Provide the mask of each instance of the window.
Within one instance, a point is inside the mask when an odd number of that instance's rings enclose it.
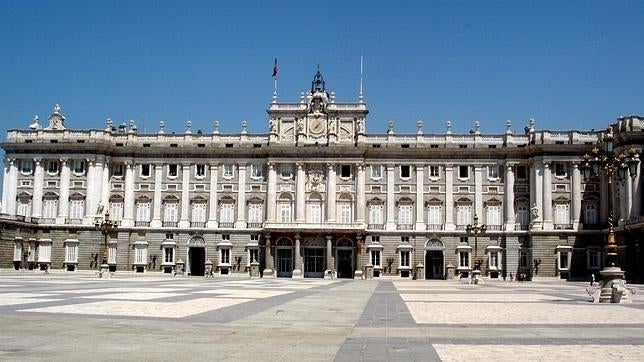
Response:
[[[250,235],[250,240],[253,241],[258,242],[260,238],[260,235],[258,234],[254,234]]]
[[[461,165],[458,169],[459,172],[458,177],[461,179],[468,179],[469,177],[469,168],[470,167]]]
[[[135,248],[135,264],[139,265],[143,265],[147,264],[147,247],[144,245],[137,245]]]
[[[465,269],[469,268],[470,264],[470,255],[469,251],[460,251],[459,254],[459,268]]]
[[[122,164],[114,164],[112,168],[112,176],[117,177],[122,177],[124,174],[124,165]]]
[[[255,203],[257,202],[249,204],[248,215],[248,222],[251,223],[257,224],[261,224],[263,220],[262,204],[260,203]]]
[[[317,203],[312,203],[308,205],[309,213],[309,222],[314,223],[321,223],[322,219],[322,216],[321,205]]]
[[[350,178],[351,176],[351,165],[341,165],[341,177],[344,178]]]
[[[371,165],[371,178],[374,179],[380,179],[382,176],[382,165]]]
[[[279,215],[280,217],[279,222],[285,223],[289,223],[292,222],[291,204],[289,203],[284,202],[280,202],[279,207]]]
[[[471,205],[466,205],[460,204],[462,205],[457,205],[457,220],[456,224],[460,226],[465,226],[471,223]]]
[[[230,241],[230,234],[222,234],[222,240],[225,241]]]
[[[251,263],[255,262],[259,262],[259,248],[251,247],[249,247],[248,250],[248,260],[247,264],[249,267]]]
[[[206,221],[206,203],[204,202],[194,202],[192,206],[191,221],[191,222],[196,223],[205,223]]]
[[[163,221],[166,222],[177,222],[178,218],[178,203],[173,201],[171,202],[166,202],[164,205],[164,217]]]
[[[77,263],[78,253],[78,244],[76,243],[69,243],[69,242],[65,244],[65,263]]]
[[[31,160],[22,160],[21,163],[21,173],[25,175],[28,175],[32,173],[33,167],[33,161]]]
[[[164,252],[163,263],[166,264],[174,264],[174,247],[166,247],[165,249],[164,247]]]
[[[137,203],[136,212],[136,221],[141,221],[146,222],[150,220],[150,203],[147,201],[141,201]]]
[[[220,250],[220,265],[223,264],[230,264],[230,249],[228,248],[223,248],[221,249]]]
[[[565,177],[566,175],[566,166],[565,164],[560,162],[556,162],[555,165],[555,176],[558,177]]]
[[[69,218],[73,220],[78,220],[83,218],[84,214],[84,200],[82,199],[72,199],[71,201],[70,199],[69,214]]]
[[[493,180],[497,180],[499,177],[499,166],[497,165],[489,165],[488,167],[487,165],[488,175],[488,179]]]
[[[600,250],[596,249],[589,249],[587,253],[588,257],[588,260],[587,265],[588,269],[600,269],[601,267],[601,254]]]
[[[569,270],[570,266],[570,262],[571,252],[567,249],[562,249],[564,250],[560,250],[557,252],[558,258],[558,262],[557,266],[558,270],[562,271],[566,271]]]
[[[414,205],[408,204],[402,204],[404,205],[399,205],[399,209],[398,222],[399,225],[411,225],[412,223],[412,206]]]
[[[51,160],[53,161],[48,161],[47,172],[50,174],[57,174],[58,172],[59,167],[58,166],[58,161],[55,161]]]
[[[260,164],[251,164],[251,178],[256,179],[261,179],[263,176],[263,166]]]
[[[168,167],[168,177],[172,178],[177,177],[178,173],[178,165],[176,164],[169,164]]]
[[[436,226],[442,224],[441,205],[433,204],[435,205],[428,205],[428,225],[432,225]]]
[[[31,216],[32,210],[31,198],[20,198],[17,209],[17,215],[22,216],[28,217]]]
[[[439,166],[434,165],[430,165],[429,168],[429,177],[433,179],[437,179],[440,178],[439,167]]]
[[[165,238],[167,240],[173,240],[174,238],[174,234],[172,233],[166,233]]]
[[[489,269],[492,270],[498,270],[499,268],[499,253],[495,251],[493,251],[489,253]]]
[[[487,208],[487,215],[486,219],[488,227],[489,226],[500,226],[501,224],[501,205],[488,205]]]
[[[108,248],[108,264],[112,264],[112,265],[117,263],[117,245],[115,244],[110,244]]]
[[[528,266],[528,255],[527,251],[523,250],[522,249],[519,253],[519,268],[527,268]]]
[[[55,219],[57,215],[57,199],[48,198],[43,201],[43,218],[46,219]]]
[[[403,179],[409,179],[410,177],[411,171],[411,167],[408,165],[401,165],[400,168],[400,178]]]
[[[409,236],[401,236],[401,242],[404,243],[409,243]]]
[[[556,203],[555,206],[555,212],[554,219],[555,217],[554,223],[557,225],[566,225],[570,224],[569,209],[569,205],[566,203]]]
[[[340,213],[340,218],[339,218],[341,223],[351,223],[352,221],[352,211],[351,204],[345,203],[341,204],[340,205],[340,209],[339,207]]]
[[[597,202],[593,200],[591,201],[586,201],[584,204],[584,223],[588,225],[594,225],[598,224],[598,221]]]
[[[373,204],[369,206],[369,224],[376,225],[382,225],[383,223],[383,205],[381,204]]]
[[[406,250],[401,250],[400,253],[400,267],[405,268],[409,268],[410,266],[410,251]]]
[[[119,200],[118,201],[114,201],[110,202],[109,212],[110,214],[110,218],[113,220],[117,221],[121,221],[123,217],[123,202]]]
[[[374,243],[379,243],[380,241],[380,237],[376,235],[372,235],[374,236],[371,236],[371,242]]]
[[[205,177],[205,169],[206,169],[204,164],[197,164],[195,167],[195,177],[197,178],[201,178]]]
[[[523,202],[522,203],[518,203],[516,209],[516,222],[524,228],[528,226],[530,221],[529,216],[528,206],[527,203]]]
[[[372,264],[374,268],[380,268],[381,266],[381,251],[376,249],[372,249],[370,252],[371,256],[370,254],[371,264]]]
[[[220,222],[225,223],[233,223],[234,221],[234,204],[232,203],[223,203],[222,205],[221,203],[220,214]]]
[[[232,164],[224,164],[223,171],[223,177],[227,179],[230,179],[234,177],[234,165]]]
[[[41,262],[47,263],[51,262],[51,241],[47,241],[49,242],[41,242],[41,243],[38,249],[38,261]]]
[[[292,166],[289,164],[282,164],[280,167],[280,173],[282,178],[286,179],[290,179],[292,176]]]
[[[85,161],[81,160],[74,160],[73,165],[73,171],[74,173],[79,175],[84,174],[85,170]]]
[[[16,241],[18,242],[14,242],[14,256],[13,260],[16,261],[21,261],[22,259],[22,242]]]
[[[516,165],[516,178],[519,180],[526,180],[527,178],[527,170],[526,166],[522,165],[518,165],[517,167]]]
[[[150,177],[151,173],[151,169],[150,164],[141,164],[140,167],[140,176],[145,178],[146,177]]]

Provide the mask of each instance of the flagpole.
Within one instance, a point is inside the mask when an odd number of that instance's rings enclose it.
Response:
[[[273,74],[272,74],[274,78],[274,90],[272,100],[273,104],[277,102],[278,78],[278,72],[277,57],[275,57],[274,60]]]
[[[360,60],[360,83],[359,98],[359,102],[362,103],[364,102],[363,87],[363,55],[361,55]]]

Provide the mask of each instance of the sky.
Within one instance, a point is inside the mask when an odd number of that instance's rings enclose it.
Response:
[[[328,91],[335,91],[337,102],[357,100],[360,83],[360,57],[364,58],[363,86],[369,113],[366,124],[367,133],[384,133],[388,121],[394,121],[396,133],[414,133],[418,119],[423,121],[425,133],[443,133],[446,120],[452,120],[454,132],[466,133],[478,119],[483,133],[502,133],[508,118],[519,133],[532,117],[540,130],[601,129],[621,115],[644,114],[644,1],[278,1],[0,1],[0,105],[3,112],[0,131],[4,140],[7,129],[27,128],[36,113],[44,124],[55,103],[60,103],[68,129],[104,128],[108,116],[118,123],[134,119],[141,132],[156,133],[160,119],[165,121],[167,131],[184,132],[186,120],[192,120],[194,130],[212,131],[212,122],[219,119],[223,133],[238,133],[245,119],[251,133],[267,133],[267,110],[274,87],[272,72],[274,57],[278,57],[278,100],[297,103],[300,92],[307,90],[319,64]]]

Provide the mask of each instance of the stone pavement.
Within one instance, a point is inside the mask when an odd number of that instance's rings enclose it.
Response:
[[[632,304],[618,305],[592,304],[585,292],[585,283],[564,283],[559,281],[522,283],[488,282],[482,285],[467,285],[452,281],[280,279],[191,278],[149,273],[141,276],[121,272],[110,279],[99,279],[89,273],[0,273],[0,361],[33,360],[112,360],[351,361],[437,361],[530,360],[553,361],[621,360],[644,361],[644,289],[640,286]]]

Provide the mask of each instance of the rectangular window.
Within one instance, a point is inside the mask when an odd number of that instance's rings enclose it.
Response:
[[[67,243],[65,247],[65,262],[68,263],[75,263],[77,262],[78,250],[78,244],[74,243]]]
[[[441,225],[442,223],[441,210],[441,206],[439,205],[429,205],[428,208],[428,224],[431,225]]]
[[[174,202],[169,202],[164,204],[164,217],[163,221],[166,222],[177,222],[178,218],[178,204]]]
[[[600,269],[601,267],[601,253],[599,250],[595,249],[589,249],[588,252],[588,268],[591,269]]]
[[[230,241],[230,234],[222,234],[222,240],[225,241]]]
[[[340,207],[340,222],[343,223],[351,223],[352,221],[352,209],[350,204],[341,204]]]
[[[488,175],[488,179],[493,180],[497,180],[499,177],[499,166],[497,165],[489,165],[488,167],[487,165]]]
[[[376,235],[372,235],[374,236],[371,236],[371,242],[374,243],[379,243],[380,241],[380,237]]]
[[[462,165],[458,167],[459,172],[458,177],[461,179],[468,179],[469,177],[469,167],[467,166]]]
[[[47,263],[51,262],[51,244],[49,243],[41,243],[38,249],[38,261],[41,262]]]
[[[411,167],[408,165],[401,165],[400,168],[400,178],[403,179],[409,179],[411,174]]]
[[[116,244],[111,244],[113,245],[109,245],[108,250],[108,264],[116,264],[117,262],[117,248]]]
[[[15,242],[14,245],[14,261],[21,261],[22,259],[22,243],[20,242]]]
[[[321,223],[322,219],[321,205],[317,204],[310,204],[309,207],[309,222],[314,223]]]
[[[382,165],[371,165],[371,178],[374,179],[380,179],[382,176]]]
[[[117,221],[121,221],[123,217],[123,203],[119,201],[120,202],[112,202],[111,201],[109,210],[110,214],[110,219]]]
[[[401,225],[411,225],[412,223],[412,205],[400,205],[399,207],[399,211],[398,224]]]
[[[341,177],[343,178],[347,178],[351,177],[351,165],[341,165]]]
[[[429,168],[429,177],[433,179],[437,179],[440,178],[439,167],[439,166],[434,165],[430,165]]]
[[[571,253],[567,251],[561,251],[557,254],[559,254],[558,263],[558,269],[561,270],[569,270],[570,256]]]
[[[375,205],[370,205],[369,210],[369,224],[378,225],[382,225],[383,223],[383,205],[379,204]]]
[[[43,202],[43,218],[47,219],[51,219],[56,218],[57,214],[57,200],[55,199],[45,199]]]
[[[192,222],[201,223],[205,222],[206,220],[206,203],[202,202],[195,202],[192,206]]]
[[[150,164],[141,164],[140,167],[140,176],[143,177],[150,177],[151,173],[151,169]]]
[[[460,251],[459,254],[459,268],[469,268],[470,262],[470,257],[468,256],[471,254],[467,251]]]
[[[528,255],[526,251],[520,251],[519,256],[519,267],[522,268],[527,268],[528,266]]]
[[[522,203],[522,204],[517,205],[516,214],[516,222],[520,225],[524,227],[524,228],[528,226],[530,221],[529,218],[528,206],[527,205]]]
[[[289,203],[280,203],[279,206],[279,211],[280,219],[279,221],[283,223],[288,223],[292,222],[291,213],[291,204]]]
[[[85,161],[81,160],[74,160],[73,165],[73,171],[74,173],[79,175],[84,173],[85,171]]]
[[[381,266],[381,251],[372,249],[370,252],[371,256],[371,264],[372,264],[374,268],[380,268]]]
[[[251,178],[255,179],[259,179],[263,178],[263,166],[260,164],[251,164]]]
[[[598,224],[598,220],[597,203],[595,202],[587,202],[585,203],[584,204],[584,223],[588,225],[594,225]]]
[[[555,176],[558,177],[565,177],[566,175],[566,166],[565,164],[560,162],[556,162],[555,165]]]
[[[250,266],[251,263],[255,262],[259,262],[259,249],[257,248],[249,248],[248,251],[248,261],[247,265]]]
[[[280,173],[282,178],[286,179],[290,179],[292,176],[292,166],[289,164],[282,164],[280,167]]]
[[[21,163],[21,173],[27,175],[31,174],[32,173],[33,165],[33,161],[31,160],[22,160]]]
[[[223,177],[229,179],[234,177],[234,165],[232,164],[224,164],[223,171]]]
[[[112,176],[117,177],[122,177],[124,174],[124,165],[122,164],[114,164],[112,168]]]
[[[487,216],[486,220],[488,225],[493,226],[500,226],[501,224],[501,206],[499,205],[488,205],[487,208]]]
[[[230,249],[228,248],[224,248],[220,249],[220,264],[230,264]]]
[[[200,178],[206,177],[205,176],[206,168],[204,164],[197,164],[195,167],[195,177]]]
[[[135,264],[142,265],[148,264],[147,263],[147,248],[145,247],[137,247],[139,246],[135,247]]]
[[[471,223],[471,206],[469,205],[458,205],[457,208],[457,225],[463,226],[467,225]]]
[[[402,251],[400,251],[400,267],[406,268],[410,267],[410,251],[406,250]]]
[[[164,261],[163,259],[164,264],[174,264],[174,248],[172,247],[166,247],[168,248],[164,248]]]
[[[234,221],[234,204],[230,203],[225,203],[221,205],[220,214],[220,222],[229,223],[233,223]]]
[[[136,221],[144,221],[146,222],[150,220],[150,203],[148,202],[139,202],[137,204],[136,217]]]
[[[169,164],[168,167],[168,177],[172,178],[177,177],[178,173],[178,165],[176,164]]]
[[[27,200],[22,199],[24,200],[19,200],[17,211],[17,215],[28,217],[31,216],[32,210],[31,205],[31,199]]]
[[[499,253],[497,252],[490,252],[489,257],[489,265],[490,269],[494,270],[498,270],[499,264]]]
[[[248,222],[251,223],[262,223],[263,219],[262,207],[263,205],[259,203],[253,203],[249,205],[248,216]]]
[[[77,219],[82,219],[84,215],[84,200],[76,200],[76,199],[70,201],[69,211],[70,213],[69,215],[70,219],[79,220]]]
[[[569,205],[566,203],[556,203],[555,206],[555,218],[554,223],[558,225],[566,225],[570,224],[569,209]]]
[[[167,241],[168,240],[173,240],[174,238],[174,234],[172,233],[166,233],[165,237]]]
[[[409,236],[401,236],[401,242],[404,243],[409,243]]]
[[[48,161],[47,166],[48,164],[47,171],[50,174],[57,174],[58,172],[58,161]]]
[[[519,180],[526,180],[527,178],[527,170],[526,166],[522,165],[518,165],[517,167],[516,165],[516,178]]]

